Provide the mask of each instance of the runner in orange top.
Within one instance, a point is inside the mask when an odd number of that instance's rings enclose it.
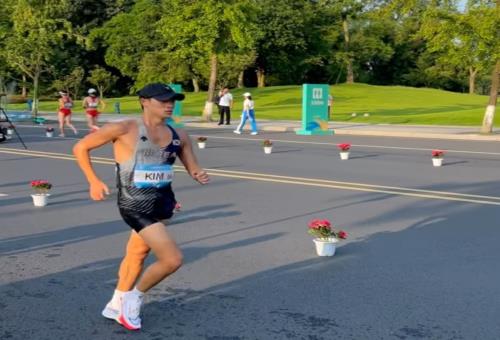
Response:
[[[85,97],[83,101],[83,107],[86,112],[88,125],[91,131],[92,132],[99,129],[97,122],[97,118],[100,113],[98,110],[99,106],[101,106],[101,110],[104,110],[105,106],[105,102],[97,95],[97,91],[92,88],[88,90],[89,96]]]
[[[59,94],[61,97],[59,100],[59,105],[58,116],[60,132],[59,137],[65,137],[64,130],[64,124],[65,124],[72,129],[76,136],[78,132],[77,129],[72,125],[71,120],[71,113],[72,115],[71,109],[73,106],[73,102],[68,93],[64,91],[60,91]]]

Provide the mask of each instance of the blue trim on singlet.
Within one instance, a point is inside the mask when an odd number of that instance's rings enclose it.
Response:
[[[175,130],[174,128],[167,124],[167,126],[170,130],[172,133],[172,140],[164,149],[164,151],[169,152],[169,156],[167,158],[167,164],[173,165],[179,152],[181,149],[181,142],[180,138],[178,134]],[[171,155],[174,154],[174,156]]]

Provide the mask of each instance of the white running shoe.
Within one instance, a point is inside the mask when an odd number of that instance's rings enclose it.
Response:
[[[116,308],[112,303],[112,301],[109,301],[105,307],[102,312],[102,316],[106,318],[114,320],[118,322],[118,323],[122,323],[119,320],[120,312],[119,308]]]
[[[251,132],[251,135],[258,135],[258,132],[254,131],[256,132]]]
[[[242,132],[238,130],[234,130],[233,133],[238,134],[240,134],[241,136]]]
[[[123,326],[129,330],[139,330],[141,327],[140,311],[143,300],[143,295],[138,294],[133,292],[127,292],[122,295],[121,313],[120,311],[119,321]]]

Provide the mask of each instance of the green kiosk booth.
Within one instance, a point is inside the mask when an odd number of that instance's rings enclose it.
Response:
[[[295,134],[302,135],[333,135],[334,131],[328,128],[328,108],[329,84],[303,84],[302,107],[302,124],[301,129],[297,130]]]
[[[168,125],[169,125],[175,128],[180,128],[184,127],[184,123],[183,125],[181,118],[182,116],[182,110],[183,102],[181,101],[176,101],[172,117],[167,120]],[[177,93],[181,93],[182,91],[182,86],[179,84],[169,84],[170,87]]]

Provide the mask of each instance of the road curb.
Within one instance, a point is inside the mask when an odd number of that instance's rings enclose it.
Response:
[[[359,136],[395,137],[404,138],[438,139],[457,140],[489,141],[500,141],[500,135],[489,136],[485,136],[477,134],[457,134],[435,133],[431,133],[395,131],[389,131],[385,130],[381,131],[373,130],[360,130],[354,129],[334,128],[334,135]],[[262,131],[275,132],[295,132],[301,128],[290,126],[263,126],[259,129]],[[219,128],[221,127],[213,123],[200,123],[186,122],[185,125],[190,127],[205,128]]]
[[[485,136],[477,134],[450,134],[436,133],[406,132],[384,131],[377,131],[369,130],[363,131],[357,130],[353,130],[335,129],[335,135],[346,135],[369,136],[391,137],[410,138],[435,139],[462,140],[487,141],[500,141],[500,136],[497,135],[493,136]]]
[[[360,129],[352,129],[341,127],[339,128],[333,127],[334,135],[345,136],[363,136],[386,137],[429,139],[455,140],[476,141],[500,141],[500,134],[491,135],[491,136],[469,133],[439,133],[435,132],[431,133],[410,131],[393,131],[383,130],[385,127],[380,127],[381,130]],[[276,125],[266,125],[271,121],[266,121],[259,127],[260,131],[271,132],[294,132],[300,129],[297,125],[287,125],[283,123],[279,123]],[[215,122],[209,122],[183,121],[184,125],[188,127],[201,128],[226,128],[226,126],[220,126]],[[101,122],[110,122],[133,118],[133,116],[125,115],[122,117],[115,116],[111,117],[101,116]],[[73,117],[73,121],[85,121],[85,117]],[[44,117],[53,120],[58,118],[52,115],[44,115]],[[232,125],[227,128],[234,129],[236,125]]]

